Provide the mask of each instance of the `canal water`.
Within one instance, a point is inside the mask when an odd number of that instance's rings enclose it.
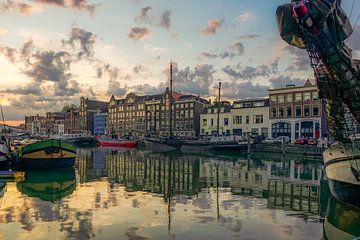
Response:
[[[95,148],[91,149],[78,149],[76,165],[74,169],[45,172],[26,172],[26,180],[17,182],[7,182],[0,199],[0,239],[129,239],[133,240],[158,239],[322,239],[324,235],[324,223],[330,195],[324,175],[322,161],[318,159],[307,159],[297,156],[265,155],[246,156],[230,154],[205,155],[181,154],[177,152],[159,153],[136,149],[124,150]]]

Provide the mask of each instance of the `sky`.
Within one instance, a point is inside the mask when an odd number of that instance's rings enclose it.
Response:
[[[154,94],[163,92],[168,84],[170,60],[174,62],[174,90],[185,93],[190,93],[207,98],[215,96],[218,82],[222,82],[222,98],[230,100],[267,96],[267,89],[281,87],[287,84],[302,85],[307,78],[314,78],[306,52],[289,46],[280,39],[276,25],[275,12],[278,5],[289,2],[285,0],[196,0],[48,0],[0,0],[0,100],[4,110],[5,119],[12,124],[23,122],[25,115],[44,114],[49,111],[60,111],[65,104],[73,103],[78,105],[80,96],[107,101],[114,94],[118,99],[133,91],[138,94]],[[352,37],[347,43],[353,48],[354,58],[360,58],[360,28],[358,24]],[[350,19],[354,25],[360,13],[360,1],[356,0]],[[353,1],[343,1],[342,6],[349,16]]]

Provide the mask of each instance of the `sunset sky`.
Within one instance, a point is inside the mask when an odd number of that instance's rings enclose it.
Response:
[[[280,39],[276,26],[275,17],[276,7],[280,4],[290,2],[283,0],[206,0],[191,1],[187,0],[62,0],[0,0],[0,20],[0,98],[6,120],[16,123],[24,120],[24,115],[43,114],[48,111],[58,111],[67,103],[79,104],[80,95],[107,101],[113,93],[119,98],[130,92],[141,94],[161,93],[166,88],[168,77],[168,66],[171,58],[175,63],[174,72],[174,90],[208,97],[214,96],[217,83],[221,80],[223,84],[223,98],[232,99],[266,96],[269,88],[280,87],[290,83],[303,84],[304,79],[313,77],[305,51],[289,47]],[[360,29],[358,24],[354,34],[348,42],[353,49],[355,58],[360,58]],[[351,20],[353,24],[360,13],[360,2],[356,0]],[[349,16],[353,1],[346,0],[342,5]]]

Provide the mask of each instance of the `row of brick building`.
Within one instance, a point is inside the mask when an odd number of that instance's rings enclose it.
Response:
[[[287,136],[293,140],[302,137],[322,137],[327,135],[323,100],[319,99],[317,86],[308,81],[304,86],[298,87],[291,85],[281,88],[269,90],[269,96],[262,98],[255,98],[235,101],[232,103],[225,101],[213,104],[209,101],[198,96],[173,92],[171,97],[168,87],[162,94],[146,95],[142,96],[131,93],[124,98],[117,99],[112,95],[108,103],[81,97],[79,109],[71,109],[66,112],[47,113],[44,117],[38,115],[25,118],[26,129],[32,134],[40,132],[50,134],[69,133],[80,130],[89,131],[94,135],[110,134],[115,135],[122,135],[130,133],[135,136],[154,135],[169,135],[171,129],[175,136],[182,138],[205,137],[213,135],[235,135],[239,136],[262,135],[266,137],[275,138],[281,136]]]

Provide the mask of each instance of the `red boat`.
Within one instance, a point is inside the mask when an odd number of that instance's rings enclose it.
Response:
[[[101,137],[103,138],[99,139],[99,144],[100,146],[109,147],[114,147],[129,148],[133,148],[137,145],[137,141],[135,139],[125,138],[114,139],[106,137]]]

